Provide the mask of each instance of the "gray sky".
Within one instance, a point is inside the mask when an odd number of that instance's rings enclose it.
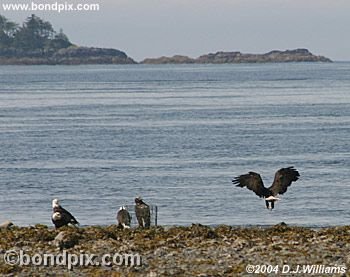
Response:
[[[85,46],[110,47],[120,49],[138,61],[146,57],[171,56],[175,54],[182,54],[194,57],[211,52],[222,51],[240,51],[246,53],[262,53],[277,49],[281,50],[299,48],[307,48],[315,54],[324,55],[335,60],[345,60],[350,61],[350,0],[344,0],[70,0],[33,0],[38,3],[64,2],[77,3],[98,3],[101,11],[95,12],[48,12],[12,12],[0,10],[0,14],[4,15],[10,19],[20,23],[28,16],[33,13],[51,22],[56,30],[63,29],[73,43]],[[0,0],[0,3],[30,3],[32,0]]]

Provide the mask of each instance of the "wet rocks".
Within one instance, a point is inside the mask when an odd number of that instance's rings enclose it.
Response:
[[[77,234],[65,231],[61,231],[55,238],[53,243],[60,249],[68,249],[74,247],[79,241],[79,237]]]
[[[14,226],[14,225],[11,221],[7,220],[0,224],[0,229],[8,229]]]
[[[136,229],[121,230],[115,225],[103,227],[65,228],[57,230],[38,225],[34,227],[0,229],[0,261],[8,249],[24,250],[26,254],[44,253],[57,255],[63,251],[73,254],[93,254],[101,257],[105,254],[139,254],[142,258],[142,264],[137,266],[111,264],[99,267],[93,266],[75,266],[69,270],[65,267],[56,266],[41,266],[9,267],[0,263],[0,274],[10,274],[26,276],[32,274],[38,275],[101,276],[146,276],[246,276],[246,265],[275,265],[281,267],[285,265],[293,266],[306,264],[343,265],[349,268],[350,264],[350,226],[316,229],[279,225],[268,228],[255,227],[245,228],[226,226],[211,227],[198,224],[186,227],[154,227],[146,230]]]

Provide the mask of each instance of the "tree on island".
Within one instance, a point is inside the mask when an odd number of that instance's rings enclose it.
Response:
[[[27,18],[21,27],[5,18],[6,17],[0,15],[0,50],[16,49],[23,51],[32,51],[41,52],[42,54],[52,52],[64,48],[66,48],[73,45],[61,29],[58,34],[53,28],[50,22],[41,19],[33,14]]]
[[[0,15],[0,48],[2,48],[9,47],[13,41],[14,35],[17,29],[18,25],[15,23],[10,21],[6,18],[5,17]]]
[[[23,64],[27,65],[48,64],[52,65],[61,64],[69,65],[86,64],[134,64],[135,62],[132,58],[128,57],[125,52],[111,48],[106,48],[88,47],[73,45],[61,29],[57,33],[53,28],[50,22],[42,20],[41,18],[33,14],[25,20],[21,26],[15,23],[10,21],[5,17],[0,15],[0,65],[9,64]]]

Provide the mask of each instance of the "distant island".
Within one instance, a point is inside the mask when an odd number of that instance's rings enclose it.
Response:
[[[51,65],[64,64],[68,65],[77,64],[132,64],[137,63],[120,50],[112,49],[89,47],[83,47],[74,45],[62,31],[56,32],[53,28],[50,22],[44,21],[39,17],[32,15],[26,19],[22,26],[10,21],[5,17],[0,15],[0,65],[18,64],[31,65],[46,64]]]
[[[53,28],[50,22],[45,21],[33,14],[25,20],[21,26],[0,15],[0,65],[37,65],[44,64],[51,65],[106,64],[137,64],[132,58],[128,57],[126,53],[116,49],[77,46],[71,42],[62,30],[56,32]],[[316,56],[306,49],[296,49],[283,51],[274,50],[265,54],[246,54],[239,52],[219,52],[203,55],[197,58],[193,58],[181,55],[176,55],[171,57],[147,58],[140,62],[142,64],[213,64],[236,63],[269,63],[292,62],[332,62],[330,59],[323,56]]]
[[[140,63],[147,64],[214,64],[237,63],[271,63],[294,62],[332,62],[330,59],[323,56],[317,56],[312,54],[309,50],[305,49],[297,49],[293,50],[280,51],[276,50],[263,54],[246,54],[239,52],[220,52],[203,55],[197,58],[192,58],[187,56],[177,55],[171,57],[149,58],[145,59]]]

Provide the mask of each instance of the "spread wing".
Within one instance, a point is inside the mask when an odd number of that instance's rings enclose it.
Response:
[[[257,173],[253,172],[249,172],[248,174],[241,175],[233,179],[232,183],[236,185],[238,187],[246,187],[250,190],[254,191],[257,196],[261,197],[266,197],[270,196],[270,193],[268,189],[264,187],[264,185],[260,175]]]
[[[278,170],[275,174],[275,177],[272,185],[269,189],[273,194],[274,196],[278,194],[282,194],[286,192],[288,187],[292,184],[291,183],[298,180],[300,175],[298,171],[293,167],[289,167],[287,168],[282,168]]]

